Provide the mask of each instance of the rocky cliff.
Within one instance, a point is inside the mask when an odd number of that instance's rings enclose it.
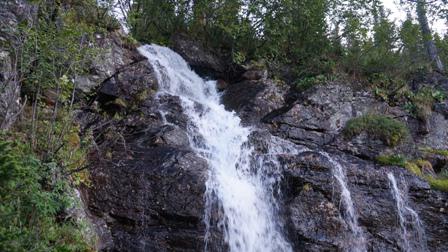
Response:
[[[228,83],[222,87],[222,100],[228,110],[235,110],[243,120],[243,124],[256,127],[255,141],[264,141],[271,134],[292,142],[299,146],[306,146],[309,150],[298,155],[280,157],[284,174],[281,184],[282,196],[279,200],[288,238],[296,251],[339,251],[346,248],[350,230],[345,220],[340,191],[331,172],[332,164],[320,151],[325,151],[344,168],[353,200],[359,216],[358,222],[366,239],[368,251],[399,251],[401,247],[399,217],[386,173],[391,171],[408,190],[409,204],[419,215],[424,226],[428,251],[448,251],[448,193],[432,190],[427,182],[402,167],[379,165],[375,160],[377,156],[392,153],[419,154],[419,147],[448,149],[448,121],[446,103],[437,104],[438,109],[429,118],[429,133],[419,134],[420,122],[402,109],[377,100],[370,92],[353,87],[348,83],[329,83],[315,87],[299,96],[291,94],[287,87],[267,78],[264,74],[250,69],[236,77],[238,71],[225,74],[224,64],[197,45],[188,45],[189,41],[178,41],[176,50],[194,65],[213,77],[225,78]],[[166,95],[156,97],[158,85],[152,66],[133,49],[122,48],[116,41],[105,38],[117,64],[110,63],[110,58],[95,65],[92,73],[105,73],[100,76],[94,74],[80,78],[81,81],[91,80],[89,86],[97,90],[89,103],[77,116],[84,132],[92,131],[97,145],[90,155],[91,187],[83,187],[84,201],[101,237],[100,249],[107,251],[200,251],[204,249],[205,225],[203,221],[205,184],[207,177],[207,163],[192,151],[186,131],[188,118],[183,113],[178,97]],[[364,134],[351,139],[344,136],[343,129],[349,119],[372,113],[385,114],[406,124],[411,134],[397,146],[392,147],[387,143]],[[434,154],[428,157],[435,170],[448,166],[447,158]],[[220,233],[215,231],[212,235],[218,244]],[[225,246],[216,245],[215,250],[225,250]]]

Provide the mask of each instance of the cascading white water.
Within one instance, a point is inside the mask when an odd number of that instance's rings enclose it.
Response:
[[[393,196],[395,201],[398,214],[400,227],[401,243],[401,249],[406,252],[415,251],[427,251],[425,232],[423,226],[419,217],[416,211],[411,208],[408,204],[407,189],[406,183],[403,181],[402,183],[403,187],[402,191],[398,186],[397,182],[393,173],[389,172],[387,175],[390,185],[391,192]],[[410,244],[413,242],[414,245]]]
[[[293,148],[286,148],[281,144],[277,144],[275,139],[270,143],[271,147],[267,154],[257,156],[248,141],[252,129],[241,126],[239,117],[232,112],[226,111],[220,100],[215,81],[205,81],[189,69],[188,65],[179,55],[168,48],[155,45],[146,45],[139,48],[141,54],[147,57],[154,68],[159,84],[159,93],[165,93],[180,97],[185,114],[189,117],[190,124],[188,130],[191,146],[202,157],[207,160],[210,168],[207,186],[207,205],[211,207],[211,200],[217,198],[224,214],[222,225],[225,241],[231,251],[251,252],[292,251],[291,247],[282,234],[276,211],[277,207],[274,196],[274,186],[278,181],[281,175],[278,163],[273,157],[285,151],[293,153]],[[210,217],[210,209],[207,210],[206,219]]]
[[[358,224],[357,218],[358,218],[351,195],[347,185],[347,179],[343,169],[340,163],[333,159],[328,153],[324,152],[318,152],[327,158],[332,165],[333,175],[337,181],[340,187],[341,193],[341,197],[345,212],[345,220],[349,226],[351,232],[353,236],[346,245],[346,249],[350,251],[357,252],[366,251],[366,241],[362,230]]]

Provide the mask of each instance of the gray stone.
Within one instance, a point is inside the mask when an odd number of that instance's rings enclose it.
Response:
[[[146,60],[133,48],[129,48],[125,46],[122,38],[124,35],[119,30],[105,35],[99,34],[95,34],[95,45],[102,49],[93,60],[88,74],[75,77],[75,84],[78,90],[84,93],[89,93],[99,86],[105,81],[122,70],[122,68],[129,66],[134,63],[139,61]]]

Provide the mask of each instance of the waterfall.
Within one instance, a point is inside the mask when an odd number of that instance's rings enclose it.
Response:
[[[341,191],[341,198],[345,212],[344,218],[349,227],[351,232],[353,236],[349,241],[346,246],[348,251],[358,252],[366,251],[366,241],[362,230],[359,226],[357,221],[358,217],[354,207],[354,204],[347,183],[347,179],[343,169],[340,163],[333,159],[328,153],[324,152],[318,152],[327,158],[332,165],[332,169],[333,175],[338,183]]]
[[[167,48],[155,45],[146,45],[139,48],[141,54],[147,57],[154,68],[159,84],[159,94],[168,94],[180,97],[184,112],[189,118],[188,133],[191,146],[195,152],[206,160],[209,166],[209,174],[206,192],[206,209],[205,218],[208,233],[210,222],[210,212],[213,204],[218,204],[223,213],[220,224],[226,244],[230,251],[253,252],[293,251],[291,247],[283,235],[281,222],[278,218],[278,206],[275,199],[276,191],[276,185],[281,177],[280,167],[275,157],[284,152],[294,154],[294,148],[290,148],[280,140],[273,138],[268,144],[268,151],[263,154],[257,154],[249,140],[251,134],[254,130],[250,128],[241,126],[240,119],[234,112],[226,111],[224,107],[220,102],[220,96],[216,88],[216,82],[203,80],[191,70],[188,65],[178,54]]]
[[[425,232],[423,226],[419,217],[416,211],[411,208],[408,204],[407,189],[406,183],[404,181],[402,182],[403,190],[399,189],[397,182],[393,173],[389,172],[387,175],[390,185],[390,189],[392,194],[395,201],[398,214],[398,218],[400,226],[401,246],[402,250],[407,252],[414,251],[427,251],[426,244]],[[411,242],[416,243],[412,246]]]

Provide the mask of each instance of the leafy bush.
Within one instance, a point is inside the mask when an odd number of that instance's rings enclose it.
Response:
[[[415,108],[414,115],[419,119],[425,120],[431,114],[432,108],[435,102],[444,100],[445,96],[442,92],[431,87],[422,87],[417,93],[412,95],[410,99],[413,104],[414,104]]]
[[[60,171],[54,163],[43,163],[29,154],[22,144],[14,144],[10,142],[0,141],[0,251],[87,251],[91,250],[86,238],[82,224],[70,218],[64,217],[64,210],[73,206],[74,202],[73,198],[69,196],[69,188],[66,180],[61,177]]]
[[[409,131],[405,124],[392,118],[383,115],[373,114],[368,114],[363,116],[362,116],[349,120],[346,125],[343,131],[344,135],[349,138],[352,138],[364,132],[365,132],[372,138],[380,140],[390,146],[395,146],[405,139],[409,135]]]
[[[92,46],[92,42],[94,38],[94,34],[99,28],[91,25],[84,20],[80,20],[78,16],[77,8],[67,10],[40,0],[38,4],[38,12],[39,24],[31,26],[24,23],[20,27],[21,36],[23,37],[22,53],[20,63],[20,69],[24,79],[22,87],[22,92],[36,100],[36,95],[50,89],[57,93],[57,98],[63,102],[67,100],[72,92],[73,87],[73,83],[72,79],[77,75],[87,71],[91,60],[97,54],[97,49]],[[56,22],[52,20],[52,13],[59,13],[58,19],[61,22]]]
[[[403,91],[407,87],[405,82],[401,79],[396,77],[392,77],[385,73],[374,73],[369,76],[368,79],[373,90],[375,95],[379,98],[387,102],[391,103],[395,102],[401,98]]]

